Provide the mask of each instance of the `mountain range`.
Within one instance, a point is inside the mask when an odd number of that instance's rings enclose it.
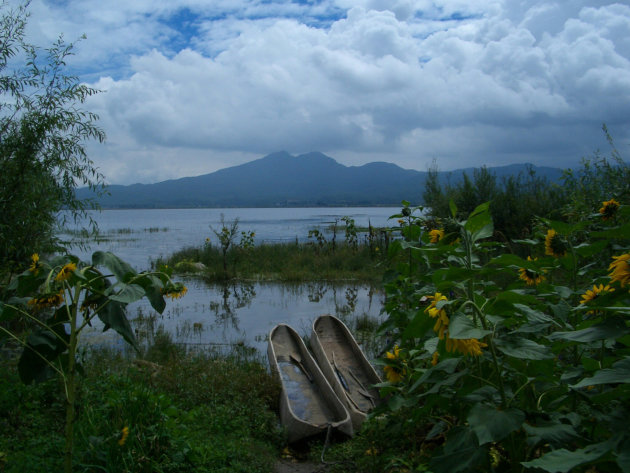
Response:
[[[404,169],[392,163],[374,162],[359,166],[344,166],[325,154],[315,152],[294,156],[284,151],[274,153],[253,161],[200,176],[169,180],[152,184],[108,185],[107,194],[96,198],[102,208],[187,208],[202,207],[213,208],[248,207],[362,206],[399,205],[402,200],[408,200],[414,204],[421,203],[424,186],[428,172]],[[524,163],[506,166],[487,168],[499,178],[518,174],[531,166],[538,175],[556,181],[563,171],[557,168],[533,166]],[[439,173],[439,179],[453,184],[461,179],[465,172],[472,178],[474,167]],[[77,189],[77,198],[82,199],[95,196],[88,188]]]

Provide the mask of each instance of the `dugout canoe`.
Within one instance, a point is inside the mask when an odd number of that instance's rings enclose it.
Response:
[[[359,346],[351,332],[342,321],[331,315],[323,315],[314,320],[310,343],[316,361],[337,395],[344,403],[350,415],[354,432],[358,431],[368,412],[379,404],[380,398],[379,392],[373,385],[380,383],[381,379]]]
[[[352,437],[353,431],[349,414],[313,358],[302,339],[292,328],[285,324],[279,324],[270,332],[268,346],[268,357],[272,372],[279,377],[282,386],[280,401],[280,419],[287,432],[289,443],[327,431],[329,426]]]

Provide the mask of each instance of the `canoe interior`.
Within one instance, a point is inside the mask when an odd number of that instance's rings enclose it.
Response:
[[[336,407],[321,384],[325,381],[312,360],[310,354],[304,352],[305,347],[286,326],[280,325],[273,331],[271,341],[274,351],[283,388],[293,415],[306,423],[324,427],[330,423],[341,422],[347,417],[347,413]],[[328,385],[328,391],[332,393],[331,389]],[[308,379],[310,374],[312,381]],[[295,361],[300,360],[301,364]]]
[[[380,398],[379,391],[371,385],[382,382],[346,327],[341,321],[331,316],[321,316],[316,321],[313,328],[317,335],[320,344],[336,378],[344,391],[343,395],[350,398],[347,404],[360,412],[367,413],[377,405]]]

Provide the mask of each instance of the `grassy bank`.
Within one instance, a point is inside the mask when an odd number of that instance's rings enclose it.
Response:
[[[171,343],[168,336],[162,335],[146,353],[142,362],[122,358],[119,354],[104,352],[92,353],[85,362],[85,376],[81,383],[78,405],[82,406],[76,420],[75,471],[94,472],[108,471],[113,472],[270,472],[283,444],[283,439],[274,410],[277,402],[278,387],[268,374],[262,361],[247,353],[235,352],[226,357],[216,357],[206,353],[186,353]],[[5,363],[0,369],[0,472],[62,471],[64,411],[62,385],[55,379],[44,383],[26,386],[19,381],[15,366]]]
[[[179,251],[167,258],[156,260],[156,267],[165,264],[181,273],[194,272],[211,281],[217,281],[234,278],[252,280],[269,280],[293,282],[312,280],[358,280],[380,283],[389,263],[382,255],[385,249],[379,246],[366,244],[356,246],[338,245],[334,250],[328,245],[324,247],[307,243],[291,243],[289,244],[263,244],[246,248],[235,246],[228,249],[224,258],[221,248],[208,244],[202,247],[190,247]]]

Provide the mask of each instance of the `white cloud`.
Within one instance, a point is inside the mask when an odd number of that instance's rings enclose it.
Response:
[[[32,4],[31,28],[44,40],[63,30],[68,40],[85,32],[89,39],[81,43],[71,65],[85,72],[84,78],[106,92],[90,99],[89,107],[99,114],[109,138],[107,146],[89,148],[111,182],[150,181],[208,172],[283,149],[297,153],[320,149],[347,164],[361,164],[377,158],[420,170],[437,157],[445,168],[527,161],[543,164],[566,165],[602,145],[601,122],[607,122],[621,145],[630,138],[630,6],[605,2],[536,2],[441,0],[332,0],[305,5],[290,2],[234,1],[121,2],[71,1],[61,4],[38,0]]]

